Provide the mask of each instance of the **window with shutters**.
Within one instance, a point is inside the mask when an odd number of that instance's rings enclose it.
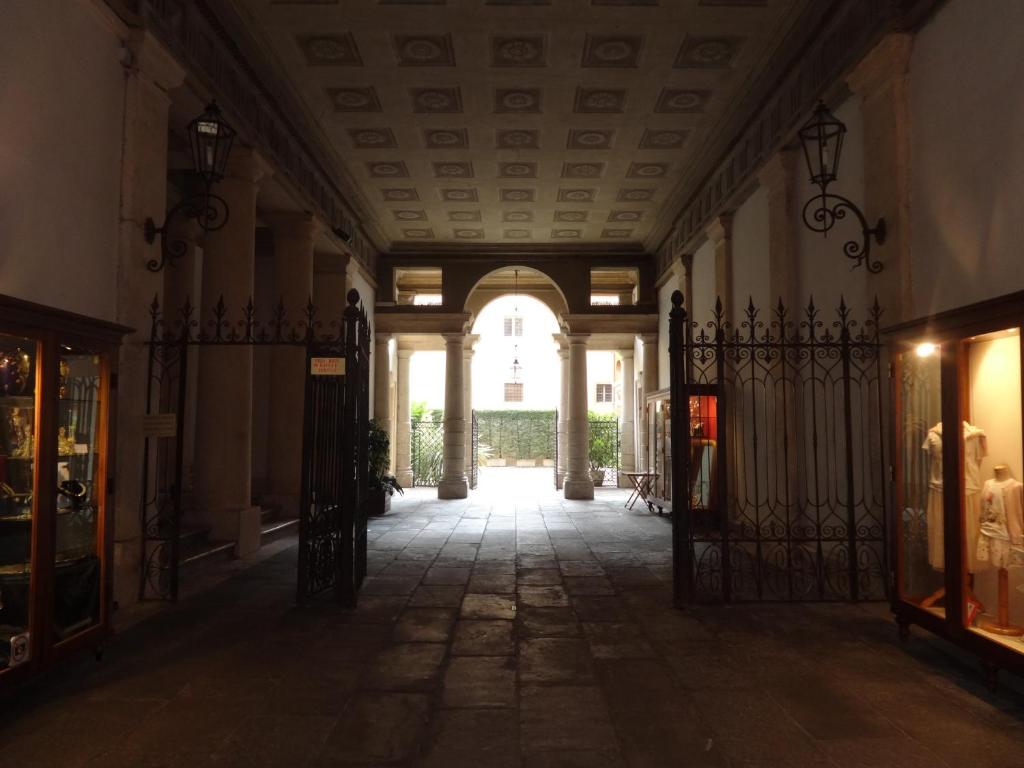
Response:
[[[504,384],[504,402],[523,402],[523,383],[519,382],[510,382]]]
[[[509,316],[504,318],[504,336],[509,337],[522,337],[523,333],[523,318],[516,316]]]
[[[611,384],[599,384],[596,385],[596,402],[601,403],[609,403],[613,402],[613,388]]]

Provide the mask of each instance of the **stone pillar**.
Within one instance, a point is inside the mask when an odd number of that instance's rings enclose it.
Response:
[[[298,517],[301,485],[303,426],[306,349],[299,347],[278,345],[271,348],[271,367],[268,442],[267,446],[269,469],[267,500],[280,506],[285,517]],[[287,313],[287,320],[293,324],[303,319],[307,303],[311,300],[313,287],[314,241],[319,225],[309,214],[278,214],[267,218],[273,232],[273,282],[278,292],[275,301],[282,300]]]
[[[196,470],[200,507],[215,539],[236,541],[236,554],[241,556],[258,549],[260,541],[259,509],[251,505],[253,404],[252,397],[253,349],[249,346],[203,348],[200,360]],[[227,174],[215,190],[228,203],[230,215],[224,227],[205,236],[203,318],[211,317],[213,307],[222,296],[231,321],[237,322],[254,291],[256,203],[258,184],[265,172],[265,166],[256,153],[243,147],[235,147],[228,164]]]
[[[799,159],[794,150],[782,150],[771,157],[758,174],[759,183],[766,189],[769,209],[769,238],[768,247],[769,269],[769,306],[764,309],[772,309],[780,298],[792,315],[798,311],[805,298],[800,296],[798,282],[800,206],[797,200],[796,170]]]
[[[658,390],[658,361],[657,346],[659,342],[658,334],[643,334],[641,338],[643,345],[643,358],[642,381],[643,403],[646,407],[646,397]],[[650,449],[648,430],[648,420],[645,415],[641,422],[640,436],[643,444],[642,449],[645,469],[649,471],[653,470],[653,462]]]
[[[466,498],[468,494],[468,482],[465,470],[466,448],[466,422],[464,404],[463,376],[465,333],[445,333],[444,337],[446,346],[446,367],[444,427],[443,437],[444,455],[444,464],[443,475],[438,487],[438,499],[457,499]]]
[[[556,486],[559,490],[563,488],[568,462],[568,436],[569,396],[570,387],[569,380],[569,350],[564,336],[556,335],[556,339],[559,343],[559,356],[561,364],[559,413],[556,427],[557,433],[556,437],[558,448]]]
[[[393,470],[394,444],[392,437],[392,427],[390,409],[390,374],[389,345],[391,336],[387,334],[376,334],[374,338],[373,358],[374,370],[374,418],[378,424],[389,436],[389,465]]]
[[[715,273],[715,282],[717,298],[721,299],[726,320],[732,320],[733,307],[732,292],[733,285],[732,264],[732,214],[722,214],[710,223],[705,232],[714,247]]]
[[[884,272],[869,278],[890,323],[908,319],[913,306],[910,252],[910,124],[908,90],[909,65],[913,36],[905,33],[892,33],[883,38],[846,78],[852,92],[860,96],[864,127],[864,200],[861,207],[872,228],[881,216],[886,219],[887,235],[884,245],[872,244],[872,257],[884,262]]]
[[[567,428],[568,440],[568,449],[567,470],[564,480],[564,495],[566,499],[576,499],[585,500],[594,498],[594,485],[590,474],[589,459],[589,427],[587,409],[587,341],[589,334],[567,334],[569,365],[569,412]]]
[[[171,267],[163,270],[164,282],[163,313],[168,329],[177,332],[177,324],[182,318],[181,312],[187,301],[196,311],[202,302],[202,277],[203,251],[199,243],[202,231],[195,219],[178,219],[170,228],[170,238],[185,244],[185,252]],[[190,347],[187,352],[185,408],[182,453],[182,478],[184,511],[189,523],[194,522],[191,518],[195,511],[195,458],[197,415],[196,410],[199,376],[198,347]]]
[[[637,470],[637,458],[635,434],[635,399],[634,376],[634,350],[620,350],[619,354],[622,365],[622,402],[620,422],[620,431],[622,466],[619,481],[619,487],[632,487],[623,473]]]
[[[396,464],[396,478],[402,487],[412,487],[413,479],[411,461],[411,412],[410,389],[410,360],[413,350],[397,349],[396,444],[395,448]]]
[[[145,345],[150,333],[149,304],[161,292],[163,277],[146,269],[148,261],[159,257],[160,239],[149,245],[144,237],[144,222],[149,216],[162,225],[167,207],[166,192],[170,98],[167,93],[181,85],[186,74],[174,58],[150,32],[136,30],[127,45],[134,60],[126,72],[121,177],[116,310],[118,322],[137,330],[125,338],[119,354],[119,386],[117,403],[116,492],[113,498],[115,539],[114,552],[114,599],[124,606],[137,600],[141,532],[139,501],[143,496],[142,481],[144,444],[143,419],[146,409],[148,350]],[[117,51],[112,49],[109,56],[116,57]]]

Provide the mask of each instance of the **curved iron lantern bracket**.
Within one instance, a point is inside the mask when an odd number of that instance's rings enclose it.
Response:
[[[147,270],[157,272],[186,254],[188,246],[186,241],[181,239],[168,239],[168,228],[177,216],[194,219],[204,232],[218,231],[227,223],[230,213],[229,208],[225,200],[207,189],[202,193],[186,197],[167,212],[164,224],[158,227],[152,218],[147,218],[144,225],[145,240],[152,245],[158,234],[161,238],[161,249],[159,258],[150,259],[147,263]]]
[[[874,227],[870,227],[868,222],[862,211],[849,199],[823,189],[822,193],[810,199],[803,208],[803,219],[806,226],[813,231],[826,235],[836,224],[846,218],[847,212],[852,213],[861,224],[862,240],[848,240],[843,247],[844,256],[856,262],[852,268],[864,265],[869,273],[878,274],[885,268],[881,261],[871,259],[871,248],[872,240],[879,245],[884,244],[887,233],[885,218],[880,218]]]

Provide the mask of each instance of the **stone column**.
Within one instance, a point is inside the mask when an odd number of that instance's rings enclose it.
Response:
[[[619,487],[631,487],[623,472],[636,471],[637,467],[637,457],[635,435],[635,400],[634,377],[634,350],[620,350],[619,354],[622,364],[622,411],[620,419],[620,430],[622,465],[619,480]]]
[[[444,427],[443,437],[444,455],[444,466],[443,475],[438,487],[438,499],[457,499],[466,498],[468,494],[468,482],[465,470],[466,448],[466,422],[464,404],[463,374],[465,333],[448,333],[443,335],[446,346],[446,367]]]
[[[260,510],[251,505],[253,404],[252,399],[253,348],[248,346],[203,348],[200,360],[196,470],[200,507],[212,529],[212,538],[236,541],[236,553],[241,556],[258,549],[260,542]],[[241,321],[243,309],[254,293],[256,201],[259,181],[265,173],[265,166],[256,153],[243,147],[236,147],[232,153],[225,178],[217,185],[216,191],[228,203],[230,215],[224,227],[207,235],[205,243],[203,285],[204,318],[212,317],[212,308],[222,296],[231,322]]]
[[[872,227],[881,216],[886,219],[887,235],[884,245],[872,244],[872,257],[884,262],[884,272],[871,276],[871,281],[890,323],[908,319],[912,306],[910,246],[910,124],[908,90],[909,65],[913,36],[905,33],[892,33],[883,38],[849,75],[846,80],[852,92],[860,96],[864,127],[864,200],[861,208]]]
[[[301,485],[303,426],[306,349],[299,347],[278,345],[271,348],[271,367],[268,442],[268,502],[278,504],[285,517],[298,517]],[[314,242],[319,226],[309,214],[278,214],[267,218],[273,232],[273,280],[278,293],[274,301],[281,300],[287,312],[286,319],[293,324],[302,320],[313,289]]]
[[[147,261],[159,257],[160,239],[149,245],[144,238],[144,222],[148,216],[163,224],[166,204],[170,92],[182,84],[186,72],[151,33],[137,29],[127,44],[132,54],[132,63],[125,73],[124,128],[121,173],[120,208],[116,302],[117,321],[137,330],[125,338],[119,354],[119,387],[117,403],[116,479],[113,512],[115,536],[114,555],[114,597],[123,607],[137,600],[141,527],[139,510],[142,488],[144,435],[142,418],[146,411],[148,349],[145,345],[150,333],[149,304],[162,290],[163,275],[147,270]],[[111,63],[119,51],[110,49]]]
[[[410,389],[410,360],[413,350],[397,349],[396,444],[395,448],[396,464],[396,478],[402,487],[412,487],[413,479],[411,461],[411,412]]]
[[[373,358],[374,370],[374,417],[378,424],[389,436],[389,459],[390,469],[394,468],[392,461],[395,445],[391,437],[392,433],[392,427],[390,411],[390,375],[389,344],[391,336],[387,334],[376,334],[374,338]]]
[[[640,337],[643,344],[643,358],[642,381],[643,405],[646,406],[646,397],[658,390],[658,361],[657,346],[659,342],[658,334],[645,334]],[[648,420],[645,415],[641,422],[640,436],[643,444],[642,448],[645,470],[653,470],[653,462],[650,450],[648,431]]]
[[[561,364],[559,413],[556,427],[557,431],[558,459],[558,468],[556,486],[559,490],[563,488],[568,462],[568,439],[569,393],[570,389],[569,378],[569,350],[564,336],[556,335],[555,337],[559,344],[559,356]]]
[[[731,321],[733,310],[732,290],[733,286],[732,263],[732,214],[722,214],[710,223],[706,230],[706,234],[714,247],[715,271],[715,283],[717,296],[722,302],[724,313],[724,318]]]
[[[589,427],[587,409],[587,341],[589,334],[567,334],[569,366],[569,414],[567,427],[568,449],[567,470],[564,481],[564,495],[566,499],[576,499],[585,500],[594,498],[594,485],[590,475],[589,458]]]
[[[177,333],[177,324],[182,318],[182,310],[187,301],[196,311],[202,302],[202,277],[203,251],[199,243],[202,231],[195,219],[178,219],[170,228],[170,237],[185,244],[185,253],[175,261],[173,267],[163,269],[164,283],[163,312],[167,328]],[[187,352],[188,356],[185,381],[186,390],[182,453],[182,474],[183,506],[187,521],[191,524],[195,509],[195,458],[197,415],[196,410],[199,376],[198,347],[190,347]]]

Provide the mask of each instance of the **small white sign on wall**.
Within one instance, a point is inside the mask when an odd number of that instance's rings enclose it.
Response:
[[[345,376],[345,358],[341,357],[313,357],[310,364],[311,368],[310,373],[315,376]]]

